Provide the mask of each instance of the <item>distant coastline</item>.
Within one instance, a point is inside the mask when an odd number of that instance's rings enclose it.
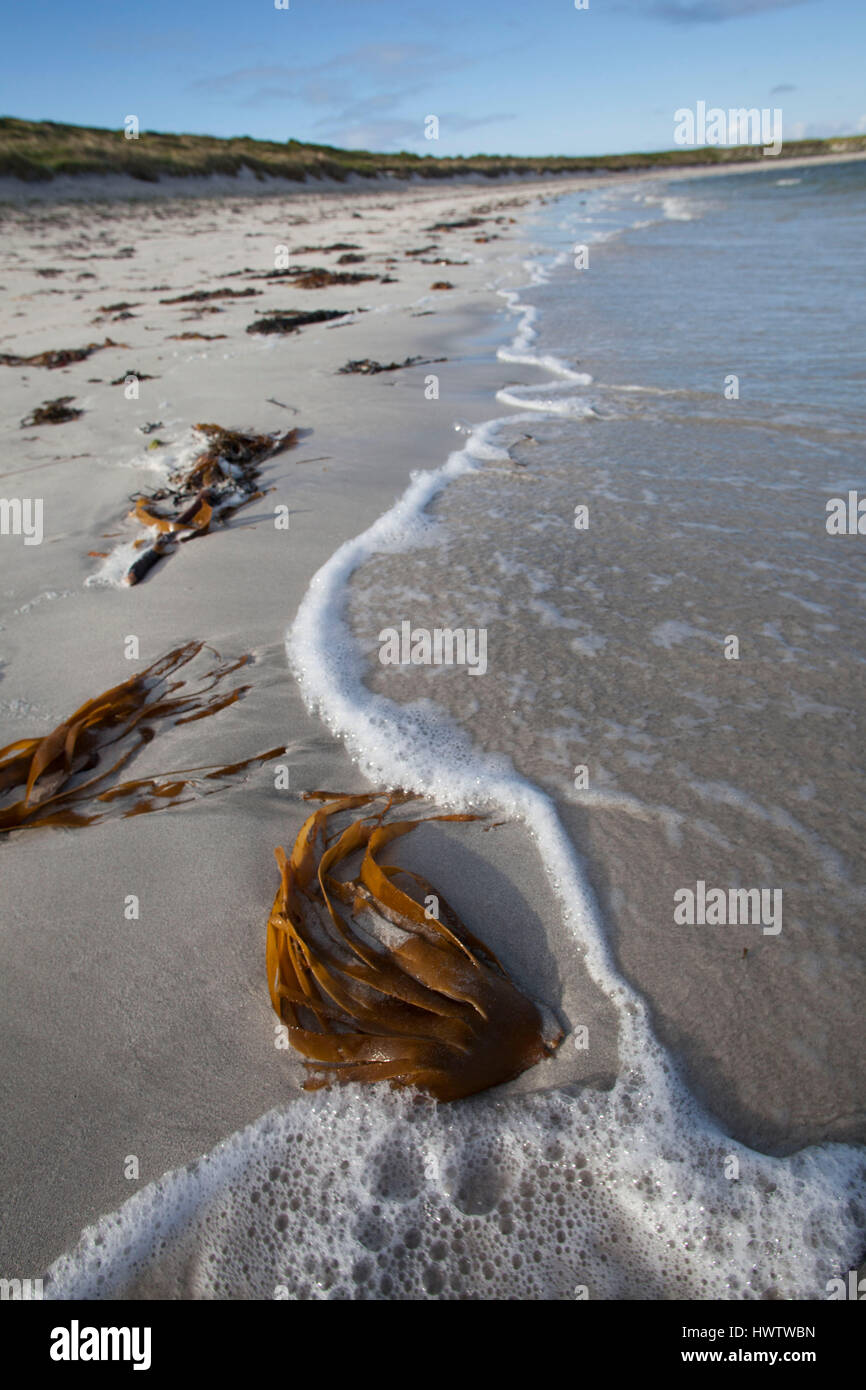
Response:
[[[144,131],[129,139],[122,129],[103,129],[44,121],[29,121],[7,116],[0,118],[0,177],[34,185],[50,183],[59,177],[124,175],[143,184],[221,175],[264,184],[275,181],[344,183],[353,179],[495,179],[712,168],[777,162],[777,157],[765,155],[761,145],[714,146],[594,156],[504,156],[482,154],[456,157],[350,150],[289,140],[283,143],[240,137],[229,138]],[[866,134],[785,142],[779,158],[803,160],[866,155]]]

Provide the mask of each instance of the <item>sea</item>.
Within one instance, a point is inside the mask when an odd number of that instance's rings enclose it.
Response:
[[[863,1016],[863,827],[866,366],[862,264],[866,163],[778,167],[770,160],[756,172],[615,183],[546,200],[526,220],[522,266],[502,273],[494,355],[500,380],[482,423],[455,420],[455,449],[436,471],[417,473],[395,506],[320,569],[287,632],[287,659],[307,701],[377,785],[409,786],[448,807],[486,811],[523,826],[589,985],[615,1016],[618,1066],[610,1082],[479,1096],[453,1106],[420,1105],[410,1094],[350,1087],[312,1095],[268,1115],[195,1164],[145,1188],[53,1265],[45,1296],[325,1299],[820,1299],[864,1259],[866,1232]],[[411,631],[485,634],[482,665],[382,662],[383,633],[407,622]],[[572,1015],[563,1047],[578,1046]]]

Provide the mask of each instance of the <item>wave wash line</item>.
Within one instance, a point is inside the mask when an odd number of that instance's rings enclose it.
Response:
[[[488,462],[505,461],[509,455],[493,441],[500,428],[539,419],[531,411],[490,419],[471,429],[465,443],[436,471],[413,473],[409,487],[390,509],[362,534],[342,545],[314,577],[286,638],[287,655],[306,703],[344,743],[366,777],[380,786],[407,786],[452,809],[494,811],[526,826],[593,980],[617,1007],[621,1072],[611,1094],[586,1095],[578,1113],[582,1129],[597,1108],[599,1121],[609,1131],[612,1116],[622,1145],[619,1199],[641,1226],[650,1214],[671,1222],[671,1197],[678,1205],[675,1226],[694,1237],[685,1248],[708,1247],[714,1222],[724,1221],[731,1158],[750,1166],[759,1185],[778,1194],[774,1205],[762,1205],[760,1192],[736,1212],[743,1229],[726,1232],[727,1257],[699,1270],[709,1296],[741,1296],[720,1279],[719,1263],[736,1266],[735,1289],[749,1284],[749,1272],[758,1268],[748,1252],[777,1253],[779,1266],[764,1277],[787,1284],[787,1297],[821,1297],[824,1289],[815,1282],[834,1267],[806,1246],[805,1227],[820,1214],[823,1233],[837,1249],[837,1258],[857,1263],[862,1238],[853,1204],[866,1198],[866,1163],[854,1146],[821,1145],[782,1160],[763,1156],[730,1139],[691,1096],[651,1031],[645,1003],[616,972],[592,891],[550,797],[517,774],[505,756],[480,753],[466,733],[428,700],[403,705],[371,692],[363,683],[364,657],[343,618],[347,585],[354,570],[376,553],[399,553],[434,543],[435,525],[424,512],[448,484]],[[564,383],[590,385],[592,376],[574,371],[556,356],[531,353],[537,309],[505,290],[508,310],[521,316],[511,348],[499,348],[498,359],[550,370]],[[631,1188],[648,1160],[667,1173],[658,1188],[667,1189],[678,1165],[669,1161],[676,1150],[690,1160],[654,1213]],[[532,274],[534,284],[547,279],[543,269]]]

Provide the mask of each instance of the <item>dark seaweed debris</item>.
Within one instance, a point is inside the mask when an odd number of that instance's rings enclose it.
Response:
[[[444,291],[453,289],[454,285],[450,282],[446,281],[438,281],[431,284],[430,289],[437,291]]]
[[[429,359],[419,357],[408,357],[402,362],[392,362],[388,364],[383,364],[373,359],[367,359],[351,360],[338,370],[338,374],[365,374],[370,375],[393,371],[425,364],[444,362],[447,358]]]
[[[356,243],[337,242],[330,245],[306,246],[295,248],[292,254],[297,255],[319,253],[326,253],[340,251],[352,251],[361,249],[360,245]]]
[[[297,311],[276,312],[249,325],[246,330],[249,333],[292,333],[307,325],[345,317],[347,310],[317,310],[309,312]]]
[[[58,424],[79,418],[84,412],[79,408],[70,408],[69,403],[74,400],[75,396],[66,396],[43,402],[41,406],[35,408],[30,416],[21,419],[21,427],[29,427],[46,424]]]
[[[161,299],[158,303],[170,305],[195,302],[196,303],[218,298],[245,298],[258,295],[262,292],[251,287],[241,290],[236,290],[229,288],[210,291],[199,290],[172,298]]]
[[[281,848],[275,851],[281,879],[267,926],[266,969],[272,1004],[311,1073],[305,1089],[316,1089],[333,1081],[370,1083],[386,1080],[394,1087],[416,1086],[441,1101],[456,1100],[509,1080],[550,1055],[562,1039],[561,1029],[545,1030],[539,1009],[512,982],[494,954],[469,929],[437,889],[419,874],[379,862],[378,852],[425,821],[465,822],[479,819],[469,814],[429,815],[416,820],[387,819],[393,807],[417,798],[406,792],[341,796],[315,791],[308,797],[325,803],[304,822],[289,858]],[[372,808],[340,831],[331,831],[330,818],[360,807]],[[361,862],[354,878],[337,878],[336,869],[353,856]]]
[[[0,831],[47,826],[81,827],[103,820],[122,802],[130,803],[122,814],[127,817],[163,809],[222,790],[235,774],[284,753],[283,746],[230,765],[188,768],[168,774],[109,785],[115,774],[155,737],[159,729],[203,719],[234,703],[249,690],[248,684],[224,693],[217,689],[226,677],[252,660],[248,655],[227,663],[202,642],[189,642],[164,656],[136,676],[88,701],[45,737],[21,739],[0,749]],[[200,678],[168,679],[195,659],[204,649],[214,660]],[[208,781],[223,784],[201,789]]]
[[[290,280],[293,286],[303,289],[316,289],[336,285],[356,284],[377,279],[375,275],[357,272],[336,272],[320,267],[293,267],[259,273],[251,278],[273,280]]]
[[[437,231],[465,229],[470,229],[481,225],[490,218],[483,217],[470,217],[460,220],[439,222],[430,226],[428,230],[432,232]]]
[[[138,381],[153,380],[158,378],[146,373],[130,368],[121,376],[111,381],[110,384],[114,386],[126,384],[130,377],[134,377]]]
[[[49,350],[30,356],[22,356],[4,353],[0,354],[0,364],[10,366],[41,366],[51,369],[64,367],[73,363],[87,359],[95,352],[109,347],[126,348],[126,344],[116,343],[108,337],[104,342],[88,344],[85,348]]]

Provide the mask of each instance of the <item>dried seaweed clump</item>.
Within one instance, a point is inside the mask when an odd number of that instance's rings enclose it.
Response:
[[[214,341],[220,339],[226,339],[227,334],[220,334],[210,335],[199,332],[185,331],[183,333],[169,336],[171,340],[183,341],[194,340]]]
[[[438,231],[464,229],[474,228],[489,220],[487,217],[470,217],[468,218],[451,221],[441,221],[431,225],[428,229],[430,231]]]
[[[545,1038],[540,1010],[515,987],[492,952],[465,926],[441,894],[421,875],[379,861],[378,854],[389,842],[412,831],[422,821],[387,819],[394,806],[415,798],[407,794],[337,796],[317,791],[309,796],[325,802],[303,824],[290,857],[276,849],[281,879],[267,927],[267,972],[272,1003],[294,1048],[305,1056],[311,1074],[305,1089],[317,1089],[332,1080],[362,1082],[389,1081],[392,1086],[416,1086],[442,1101],[456,1100],[511,1079],[552,1053],[562,1035]],[[378,804],[378,809],[331,833],[330,818],[345,811]],[[336,877],[337,867],[354,855],[360,861],[356,877]],[[465,821],[478,819],[470,815],[431,815],[422,820]]]
[[[261,294],[261,291],[251,288],[236,290],[229,288],[224,288],[211,291],[198,290],[175,297],[162,299],[158,302],[168,305],[191,303],[197,303],[220,298],[245,298]]]
[[[51,369],[60,368],[88,358],[95,352],[109,347],[126,348],[125,344],[116,343],[108,338],[101,343],[90,343],[85,348],[49,350],[30,356],[23,356],[5,353],[0,354],[0,364],[10,366],[41,366]]]
[[[30,415],[21,419],[21,427],[31,427],[46,424],[58,424],[79,418],[83,413],[82,409],[70,407],[70,403],[76,398],[72,396],[65,396],[49,401],[43,402],[41,406],[35,408]]]
[[[306,325],[342,318],[350,311],[342,310],[318,310],[307,312],[291,310],[287,311],[277,311],[247,326],[247,333],[266,334],[276,333],[283,334],[295,332]]]
[[[264,495],[258,486],[259,467],[264,460],[297,443],[298,429],[275,434],[247,434],[212,424],[197,424],[193,428],[210,442],[196,458],[190,468],[174,475],[167,486],[149,495],[140,494],[133,499],[132,517],[146,527],[156,529],[158,534],[129,569],[125,583],[134,585],[179,542],[207,533],[214,522],[224,521],[239,508]],[[147,544],[146,537],[139,544]]]
[[[334,272],[322,267],[292,267],[283,269],[274,269],[256,274],[251,278],[262,279],[289,279],[294,286],[304,289],[317,289],[332,285],[355,284],[376,279],[375,275],[357,272]]]
[[[189,642],[164,656],[137,675],[86,703],[45,737],[19,740],[0,749],[0,831],[51,825],[77,827],[102,821],[118,805],[126,802],[125,817],[156,811],[225,789],[225,783],[240,771],[284,753],[283,746],[231,765],[191,768],[168,774],[109,785],[114,775],[154,738],[159,727],[188,723],[212,715],[237,701],[250,687],[241,685],[227,692],[219,688],[230,674],[249,662],[249,655],[226,663],[202,642]],[[205,650],[215,659],[200,678],[169,679]],[[196,790],[202,782],[218,783],[203,790]]]
[[[425,364],[439,363],[448,360],[445,358],[429,359],[419,356],[405,358],[403,362],[393,362],[389,364],[383,364],[373,359],[363,359],[351,360],[338,370],[338,374],[365,374],[370,375],[399,370]]]

